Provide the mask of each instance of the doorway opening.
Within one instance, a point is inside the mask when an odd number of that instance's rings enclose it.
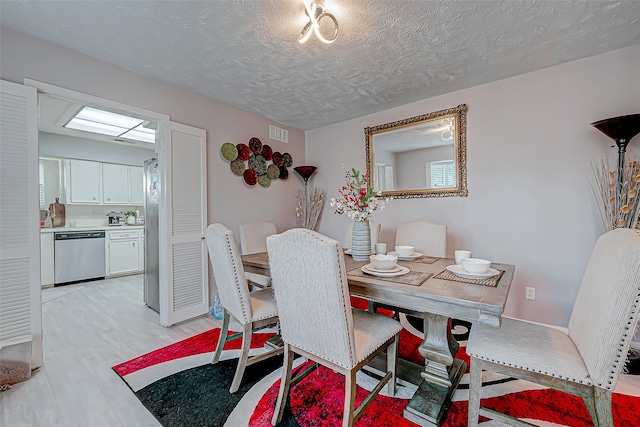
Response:
[[[38,121],[38,148],[41,168],[40,197],[41,216],[53,200],[67,203],[65,222],[61,228],[41,231],[41,287],[52,287],[56,283],[54,262],[49,262],[55,258],[55,235],[62,234],[57,232],[79,233],[92,228],[106,230],[105,250],[95,255],[104,258],[106,277],[118,277],[145,273],[144,244],[147,232],[144,228],[144,161],[156,157],[164,145],[163,133],[158,131],[169,118],[168,116],[39,82],[25,79],[25,85],[38,89],[39,116]],[[82,173],[84,166],[96,167],[98,178],[91,189],[91,184]],[[83,186],[96,192],[97,200],[75,200]],[[136,222],[125,224],[124,212],[136,214]],[[122,224],[112,222],[114,212],[120,212],[123,217]],[[78,116],[82,121],[75,125],[69,126]],[[121,198],[112,198],[111,194],[120,194]],[[107,194],[110,188],[115,192]],[[161,192],[157,197],[165,197]]]

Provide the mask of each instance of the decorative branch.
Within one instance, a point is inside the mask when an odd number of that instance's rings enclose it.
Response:
[[[598,162],[591,162],[595,180],[593,188],[606,231],[618,228],[637,228],[640,222],[640,159],[634,158],[624,165],[620,175],[617,168],[611,168],[610,163],[607,159],[602,159]]]
[[[305,182],[304,190],[298,189],[296,192],[296,196],[298,204],[296,211],[296,217],[297,225],[300,227],[314,230],[321,212],[324,205],[324,190],[314,187],[309,190]]]

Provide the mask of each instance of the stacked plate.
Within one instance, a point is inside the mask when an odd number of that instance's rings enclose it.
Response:
[[[489,268],[486,272],[482,273],[471,273],[467,271],[460,265],[450,265],[446,267],[448,271],[459,277],[470,279],[484,279],[492,277],[500,273],[497,269]]]
[[[399,261],[412,261],[421,256],[422,256],[422,254],[414,251],[411,255],[407,256],[402,256],[398,255],[398,253],[394,251],[390,252],[389,251],[389,255],[393,255],[397,257]]]
[[[368,274],[380,277],[394,277],[403,275],[409,273],[410,269],[404,266],[396,265],[393,268],[385,270],[381,270],[374,268],[372,264],[368,264],[361,267],[361,271]]]

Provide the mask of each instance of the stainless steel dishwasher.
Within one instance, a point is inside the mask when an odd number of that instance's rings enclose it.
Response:
[[[105,231],[75,231],[73,232],[60,232],[54,233],[54,286],[74,282],[99,279],[104,278],[106,274],[105,259]]]

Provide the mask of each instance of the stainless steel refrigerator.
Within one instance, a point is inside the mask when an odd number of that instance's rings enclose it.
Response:
[[[144,252],[144,301],[146,305],[157,312],[159,312],[159,240],[158,217],[158,200],[160,188],[158,161],[155,157],[144,162],[144,187],[145,191],[144,202],[144,213],[145,217],[144,226],[145,245]]]

